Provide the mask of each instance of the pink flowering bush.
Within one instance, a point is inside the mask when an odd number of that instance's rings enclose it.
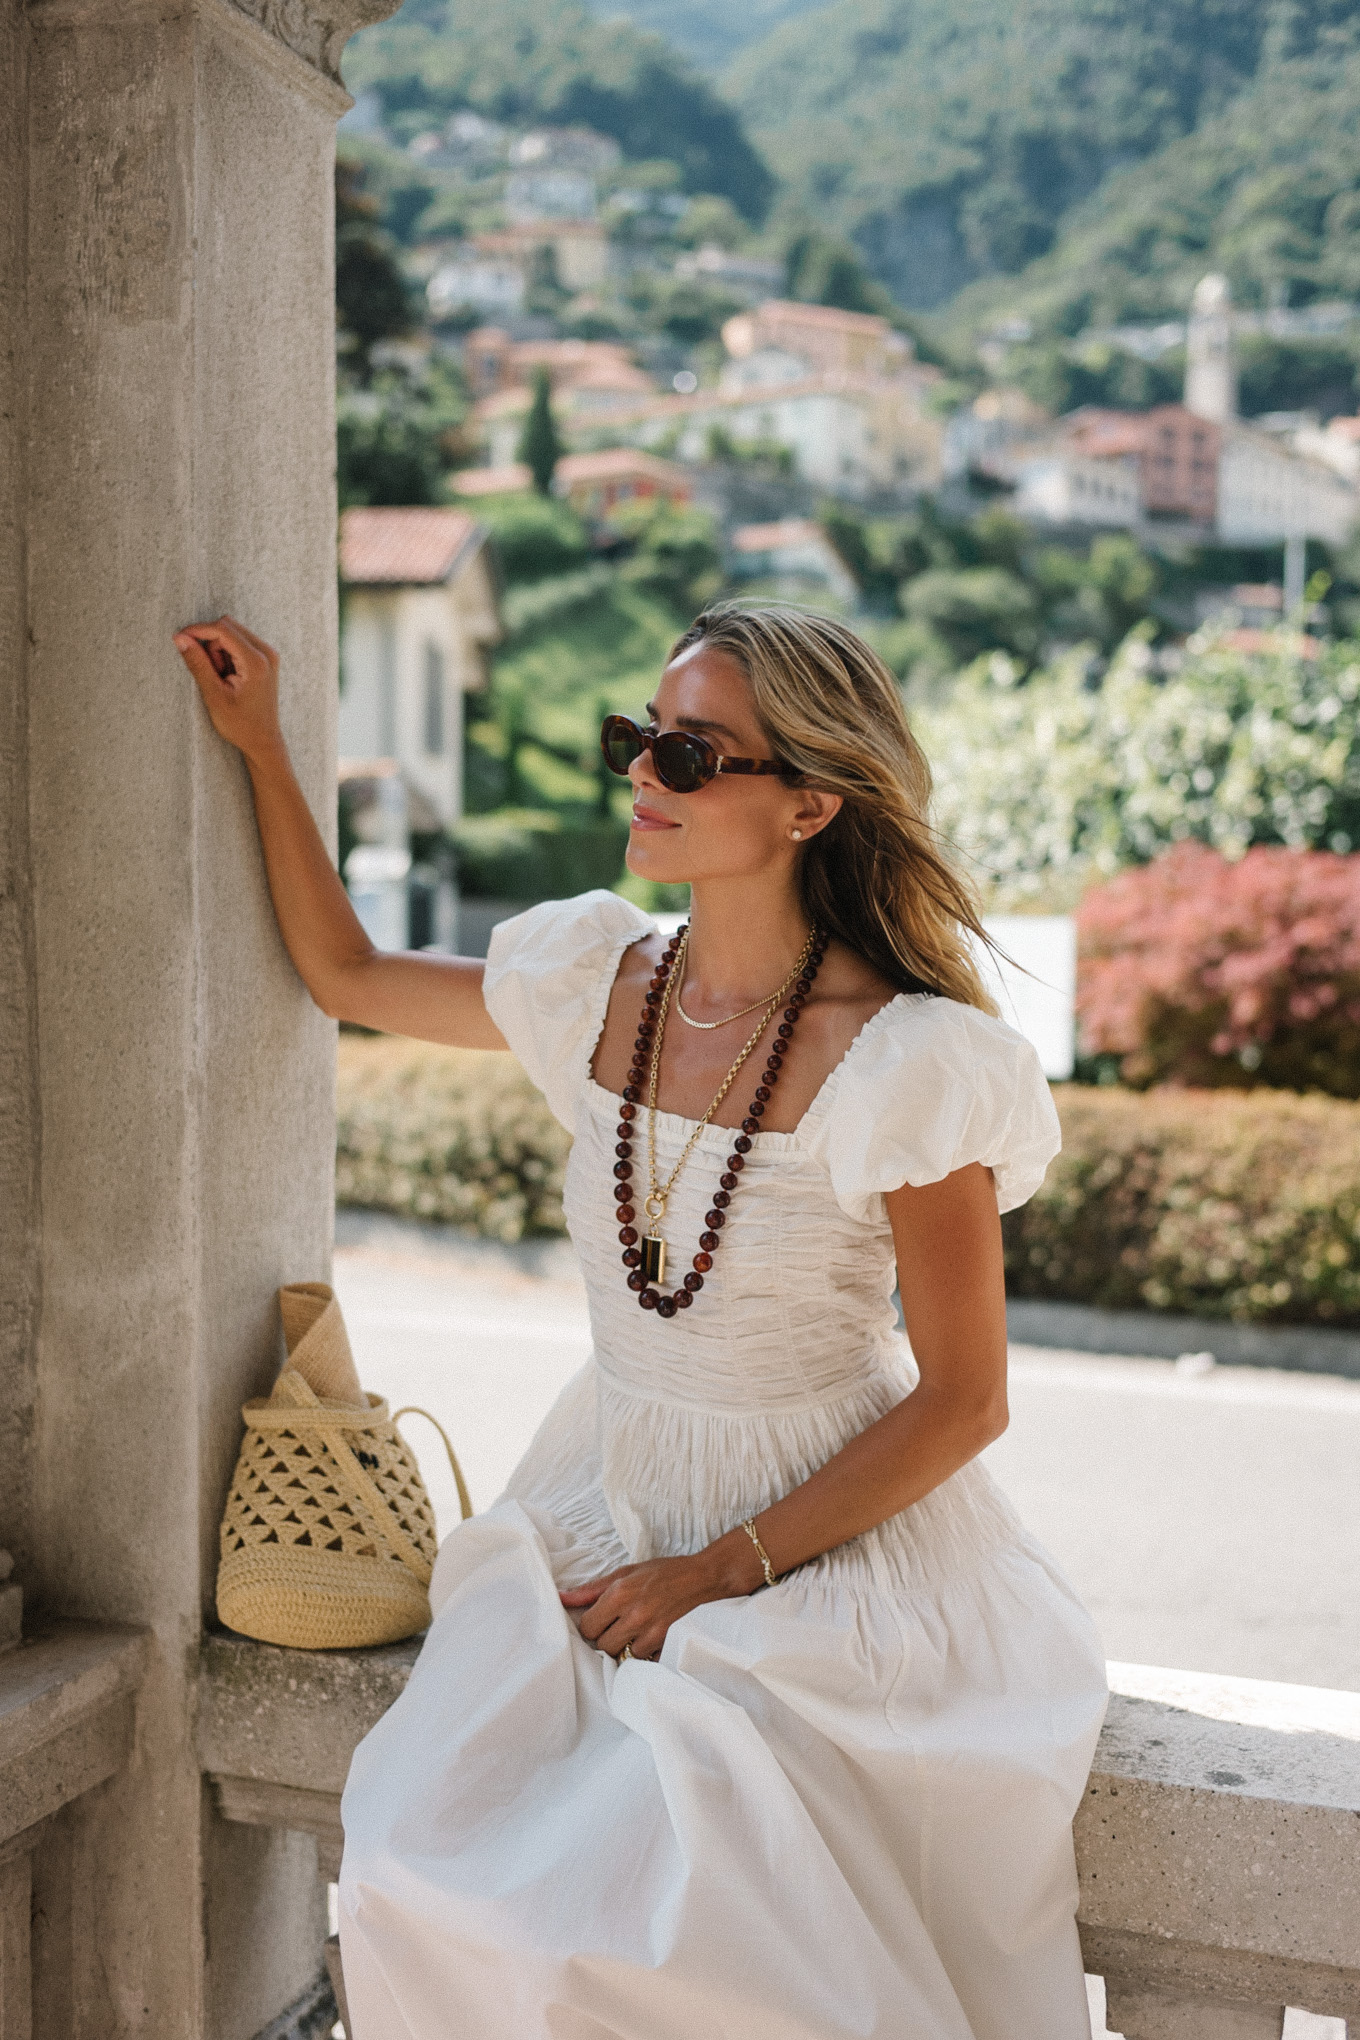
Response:
[[[1183,842],[1147,866],[1130,870],[1086,895],[1078,916],[1080,955],[1078,1009],[1084,1047],[1089,1054],[1117,1054],[1123,1081],[1141,1087],[1160,1082],[1207,1087],[1263,1085],[1360,1097],[1360,855],[1258,846],[1234,862],[1200,843]]]

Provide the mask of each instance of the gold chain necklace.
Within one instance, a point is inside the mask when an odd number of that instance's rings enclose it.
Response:
[[[681,954],[674,996],[675,1009],[683,1022],[691,1028],[701,1031],[714,1031],[729,1024],[735,1020],[783,998],[798,975],[801,964],[807,953],[806,947],[790,972],[775,991],[756,1000],[720,1020],[704,1022],[692,1018],[684,1009],[681,998],[687,955],[687,939]]]
[[[643,1239],[644,1264],[650,1281],[660,1283],[665,1279],[666,1244],[658,1232],[671,1192],[693,1149],[745,1063],[763,1036],[788,986],[800,975],[816,943],[816,929],[811,931],[788,978],[764,1003],[761,1019],[732,1064],[720,1088],[686,1142],[678,1160],[663,1185],[658,1182],[655,1137],[660,1058],[672,992],[683,975],[689,932],[686,928],[675,968],[666,981],[659,1005],[650,1069],[648,1103],[648,1158],[649,1190],[642,1204],[651,1230]]]

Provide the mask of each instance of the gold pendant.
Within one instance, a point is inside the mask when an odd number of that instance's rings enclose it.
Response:
[[[662,1284],[665,1278],[666,1242],[658,1236],[644,1235],[641,1243],[642,1259],[641,1268],[647,1283]]]

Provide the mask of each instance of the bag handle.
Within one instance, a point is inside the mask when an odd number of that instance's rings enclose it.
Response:
[[[402,1416],[409,1414],[419,1414],[433,1425],[444,1444],[459,1496],[462,1520],[467,1521],[474,1513],[469,1493],[456,1455],[449,1438],[443,1427],[431,1413],[418,1406],[405,1406],[393,1413],[391,1420],[394,1426]]]

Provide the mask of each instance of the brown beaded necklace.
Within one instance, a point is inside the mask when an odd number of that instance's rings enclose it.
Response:
[[[634,1126],[650,1066],[650,1104],[653,1128],[660,1053],[676,960],[687,944],[688,923],[674,934],[652,978],[643,1003],[628,1082],[623,1089],[613,1171],[627,1286],[637,1294],[640,1306],[667,1320],[690,1306],[712,1264],[730,1203],[776,1084],[799,1017],[824,956],[830,936],[814,928],[808,942],[761,1079],[729,1155],[691,1266],[680,1288],[667,1295],[653,1285],[665,1279],[665,1241],[656,1236],[640,1237],[636,1225],[633,1152]],[[768,1023],[767,1019],[745,1048],[691,1140],[695,1141]],[[660,1215],[647,1210],[648,1222],[655,1226]],[[653,1192],[646,1201],[649,1208],[658,1193]]]

